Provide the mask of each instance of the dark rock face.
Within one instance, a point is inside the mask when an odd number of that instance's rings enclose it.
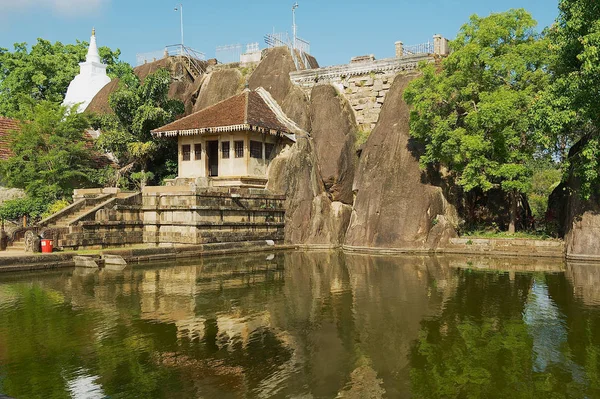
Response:
[[[312,139],[308,137],[299,137],[297,143],[287,147],[272,161],[268,171],[269,177],[268,188],[273,194],[286,194],[285,243],[334,246],[342,244],[346,228],[350,218],[351,207],[340,202],[332,202],[326,192],[318,168]]]
[[[352,185],[354,178],[354,172],[357,161],[355,146],[357,128],[353,112],[349,104],[337,91],[333,86],[321,85],[313,88],[311,96],[311,103],[312,129],[311,134],[314,140],[319,167],[325,186],[331,194],[334,201],[338,201],[351,205],[353,201]]]
[[[278,47],[270,49],[250,77],[248,83],[251,90],[262,87],[268,91],[278,103],[284,112],[302,128],[307,131],[311,131],[310,120],[310,107],[308,98],[301,89],[293,85],[288,74],[296,69],[291,53],[287,47]]]
[[[204,78],[195,104],[193,108],[193,112],[196,112],[213,105],[228,98],[238,94],[244,89],[242,73],[237,69],[225,69],[210,73]]]
[[[430,184],[419,166],[416,146],[411,141],[409,135],[409,109],[403,98],[403,92],[415,75],[398,75],[388,93],[377,125],[368,139],[362,152],[354,182],[355,200],[350,223],[345,240],[346,246],[413,249],[431,249],[443,244],[456,234],[455,228],[457,217],[455,208],[446,201],[441,188]]]
[[[282,104],[292,87],[292,83],[289,77],[289,73],[296,70],[296,68],[291,54],[287,47],[277,47],[270,50],[257,67],[249,79],[249,88],[252,90],[262,87],[267,90],[278,103]]]

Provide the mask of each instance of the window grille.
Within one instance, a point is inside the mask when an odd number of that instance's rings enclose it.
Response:
[[[235,152],[235,157],[238,158],[243,158],[244,156],[244,142],[242,141],[236,141],[234,142]]]
[[[230,142],[228,141],[224,141],[221,143],[222,157],[224,159],[229,159],[230,157]]]
[[[194,144],[194,148],[195,160],[201,160],[202,146],[201,144]]]
[[[189,145],[182,145],[182,160],[185,161],[190,161],[191,146]]]
[[[250,155],[252,158],[261,159],[263,158],[262,143],[263,142],[251,141],[250,142]]]
[[[265,157],[267,160],[274,156],[274,151],[275,145],[271,143],[265,143]]]

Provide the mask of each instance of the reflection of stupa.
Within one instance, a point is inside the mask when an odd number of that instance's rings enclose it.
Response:
[[[93,29],[88,51],[85,62],[80,63],[80,72],[69,85],[63,105],[71,106],[80,103],[78,112],[83,112],[87,107],[95,96],[104,86],[108,84],[111,80],[106,73],[106,65],[102,64],[100,58],[96,42],[95,31]]]

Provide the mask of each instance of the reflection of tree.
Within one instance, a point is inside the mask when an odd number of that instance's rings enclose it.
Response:
[[[578,368],[569,358],[570,348],[561,347],[562,355],[534,352],[534,339],[539,340],[553,334],[560,333],[555,320],[546,320],[554,314],[532,315],[533,311],[545,311],[539,306],[540,298],[534,297],[548,291],[541,289],[534,290],[534,275],[516,274],[513,280],[506,274],[480,274],[462,270],[456,296],[447,303],[441,316],[423,322],[419,339],[415,342],[412,351],[411,385],[414,396],[426,398],[481,398],[594,397],[597,393],[594,387],[578,377]],[[534,302],[524,311],[528,299]],[[539,356],[546,356],[541,364]],[[580,338],[586,334],[575,334]]]

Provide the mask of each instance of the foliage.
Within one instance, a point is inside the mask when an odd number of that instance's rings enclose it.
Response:
[[[48,203],[40,198],[25,197],[16,199],[8,200],[4,202],[0,205],[0,219],[4,220],[17,221],[24,216],[27,216],[34,219],[39,219],[48,211]]]
[[[546,214],[548,203],[548,199],[553,190],[560,184],[562,177],[562,172],[560,168],[556,163],[549,159],[538,159],[530,163],[529,167],[533,172],[531,188],[527,191],[527,196],[532,213],[538,223],[544,220]]]
[[[88,43],[78,41],[74,44],[63,44],[59,42],[52,43],[46,40],[38,39],[36,43],[29,49],[26,43],[16,43],[12,52],[5,48],[0,48],[0,115],[15,117],[19,116],[22,103],[35,102],[44,100],[56,103],[62,103],[69,84],[79,72],[79,63],[84,61],[87,53]],[[99,52],[102,62],[107,65],[107,73],[112,78],[120,78],[128,80],[133,73],[130,65],[119,60],[120,50],[112,50],[106,47],[100,47]]]
[[[84,133],[88,125],[87,117],[65,107],[46,101],[42,101],[31,108],[27,113],[30,117],[28,122],[21,123],[20,130],[12,133],[11,149],[14,155],[7,160],[0,162],[0,173],[5,184],[11,187],[24,189],[31,198],[41,199],[50,202],[70,196],[74,188],[94,185],[91,179],[95,165],[92,158],[93,153],[87,144]]]
[[[48,206],[47,207],[46,211],[41,215],[41,219],[43,219],[47,218],[56,213],[61,211],[71,205],[68,200],[62,199],[61,199],[54,202]]]
[[[111,117],[96,117],[94,124],[101,128],[103,132],[96,144],[103,151],[112,153],[117,159],[120,166],[135,165],[143,175],[137,175],[137,181],[145,183],[147,179],[160,181],[173,172],[165,167],[167,160],[177,158],[177,145],[170,140],[156,140],[151,135],[151,131],[173,121],[185,111],[183,103],[178,100],[169,99],[168,92],[171,82],[171,76],[169,71],[165,69],[159,69],[155,73],[148,75],[142,83],[137,79],[122,83],[119,89],[110,96],[109,103],[115,114]],[[155,172],[152,176],[144,172],[149,168]],[[145,179],[138,178],[145,175]]]
[[[526,167],[535,152],[545,144],[542,136],[535,130],[530,116],[531,108],[548,79],[546,71],[548,42],[534,31],[537,22],[525,10],[517,9],[481,18],[475,15],[461,29],[456,39],[450,43],[453,52],[441,62],[441,69],[435,64],[421,65],[423,76],[413,81],[405,92],[405,100],[413,106],[410,122],[411,135],[423,143],[425,148],[420,160],[423,167],[440,164],[448,168],[455,176],[458,184],[468,191],[479,188],[485,192],[495,187],[511,193],[515,199],[517,192],[528,192],[531,182],[531,171]]]
[[[599,131],[600,125],[600,95],[600,51],[600,8],[596,0],[559,0],[559,15],[555,24],[549,29],[549,37],[552,42],[552,61],[550,70],[552,77],[552,84],[546,89],[537,106],[536,120],[540,127],[549,133],[550,141],[555,143],[556,151],[566,163],[565,172],[574,174],[581,183],[581,195],[588,199],[600,180],[600,166],[599,162],[600,152]]]

